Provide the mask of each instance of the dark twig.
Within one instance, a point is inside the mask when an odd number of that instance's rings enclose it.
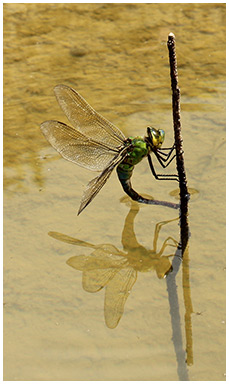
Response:
[[[181,127],[180,110],[180,90],[178,86],[178,79],[177,64],[175,46],[175,37],[173,33],[170,33],[168,37],[168,41],[167,43],[169,52],[171,84],[172,92],[173,121],[174,129],[174,136],[176,148],[176,156],[177,170],[179,179],[180,195],[180,219],[181,237],[180,241],[181,241],[182,256],[184,252],[187,245],[189,236],[188,218],[188,205],[189,195],[187,187],[186,175],[185,170],[184,163],[184,159],[182,145]]]
[[[185,318],[186,346],[186,361],[187,365],[193,365],[192,335],[191,314],[193,311],[191,302],[188,261],[189,261],[188,255],[189,251],[188,242],[189,237],[188,216],[188,204],[189,196],[184,165],[184,159],[182,145],[180,113],[180,90],[178,86],[178,79],[177,64],[175,46],[175,36],[171,32],[168,37],[168,45],[170,64],[170,68],[172,95],[173,115],[174,135],[176,150],[176,154],[177,170],[179,179],[180,195],[180,237],[181,249],[177,249],[176,257],[173,260],[173,267],[177,266],[171,274],[167,276],[167,284],[170,306],[170,311],[173,329],[173,335],[174,345],[177,357],[179,378],[183,380],[188,380],[187,371],[184,366],[184,357],[182,354],[182,339],[178,337],[180,334],[179,311],[179,306],[176,307],[177,300],[173,296],[176,292],[176,285],[175,278],[179,268],[182,259],[183,257],[183,284],[185,308],[186,309]]]

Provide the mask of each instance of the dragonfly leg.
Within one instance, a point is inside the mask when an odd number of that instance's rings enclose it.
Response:
[[[163,168],[169,167],[167,166],[173,161],[176,156],[177,155],[173,155],[171,159],[169,160],[167,164],[163,164],[169,159],[164,160],[164,159],[160,157],[162,156],[157,153],[155,153],[156,156],[159,162]]]
[[[151,171],[156,180],[174,180],[179,182],[179,180],[178,175],[174,174],[157,174],[154,168],[150,155],[148,155],[148,160]],[[161,165],[165,168],[164,164],[159,161]],[[173,158],[169,161],[171,162],[171,161]]]
[[[168,224],[169,223],[176,221],[180,218],[178,216],[177,218],[170,220],[162,221],[156,224],[154,233],[153,250],[156,254],[157,250],[157,245],[159,234],[163,226]],[[170,239],[174,240],[173,238]],[[161,254],[163,253],[162,251]]]
[[[163,242],[163,243],[161,248],[159,252],[156,254],[160,256],[164,253],[165,248],[168,246],[174,247],[178,247],[178,243],[179,244],[175,239],[170,236]],[[172,240],[173,244],[169,243],[170,240],[171,242]]]
[[[176,156],[176,154],[172,156],[173,157],[169,160],[170,155],[171,157],[172,151],[170,152],[166,158],[162,157],[163,156],[159,153],[158,153],[159,151],[155,152],[154,152],[156,157],[157,157],[158,160],[162,167],[164,168],[168,167],[169,164],[173,161]],[[185,152],[183,151],[180,153],[182,154]],[[167,160],[168,162],[167,164],[163,164],[166,163]]]
[[[168,161],[168,160],[175,149],[176,148],[175,144],[171,147],[167,148],[163,148],[159,150],[157,150],[157,153],[161,155],[160,156],[161,160],[165,162]],[[166,155],[164,152],[165,150],[169,150],[169,151]]]
[[[176,147],[175,148],[175,143],[172,148],[171,146],[170,152],[168,154],[164,154],[163,151],[163,150],[168,149],[170,148],[164,148],[155,152],[154,152],[159,161],[163,168],[165,168],[173,161],[176,156],[176,154],[169,160],[169,159],[172,153]],[[184,153],[183,149],[180,154],[180,155]],[[170,161],[166,164],[162,164],[165,163],[168,161],[168,160]]]

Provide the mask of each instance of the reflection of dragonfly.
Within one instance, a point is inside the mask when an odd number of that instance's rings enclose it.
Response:
[[[155,172],[150,155],[151,151],[154,153],[162,167],[166,168],[170,163],[174,159],[175,155],[171,156],[175,147],[175,145],[170,148],[161,148],[164,141],[165,134],[162,129],[157,130],[150,127],[147,128],[147,135],[143,138],[139,136],[126,138],[122,132],[115,126],[95,111],[76,91],[69,87],[64,85],[58,85],[54,89],[59,104],[74,128],[58,121],[47,121],[41,124],[41,129],[45,137],[50,143],[64,158],[77,164],[85,168],[95,171],[102,171],[99,176],[90,181],[83,196],[78,214],[88,205],[101,189],[109,177],[114,168],[117,166],[117,174],[124,190],[132,199],[142,203],[151,204],[161,204],[174,208],[178,208],[179,204],[176,204],[143,198],[132,188],[130,180],[133,172],[134,166],[147,156],[150,168],[155,178],[161,180],[178,180],[176,175],[162,175]]]
[[[177,242],[172,237],[168,237],[163,243],[159,252],[157,252],[157,243],[160,231],[162,226],[174,220],[160,222],[155,227],[153,250],[148,250],[137,242],[134,230],[133,223],[139,209],[132,202],[132,207],[126,218],[122,236],[122,242],[124,251],[121,251],[111,244],[94,245],[56,232],[50,232],[49,235],[61,241],[80,246],[92,248],[95,250],[88,256],[82,255],[71,257],[66,263],[74,268],[83,272],[82,281],[84,290],[91,292],[96,292],[106,287],[105,295],[104,310],[106,325],[110,328],[116,328],[124,310],[124,305],[137,278],[137,272],[145,272],[155,270],[159,279],[168,274],[171,269],[171,264],[168,257],[175,255],[173,253],[166,256],[162,256],[167,246],[177,246]]]

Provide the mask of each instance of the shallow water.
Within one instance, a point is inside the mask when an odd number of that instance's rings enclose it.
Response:
[[[225,4],[4,4],[4,380],[225,380]],[[189,203],[189,220],[191,235],[187,254],[182,266],[174,264],[174,272],[161,280],[170,267],[173,259],[164,256],[174,254],[179,236],[177,213],[166,207],[132,205],[124,196],[115,172],[95,199],[80,216],[76,215],[85,186],[96,175],[62,159],[46,142],[38,127],[43,120],[54,119],[67,122],[57,103],[52,90],[55,85],[61,83],[72,86],[99,112],[120,128],[127,135],[144,135],[147,124],[166,130],[166,146],[173,141],[170,81],[166,41],[170,31],[176,35],[181,107],[182,130],[188,186],[198,191]],[[177,188],[176,182],[155,182],[150,173],[146,160],[136,167],[133,178],[133,184],[137,191],[158,199],[176,202],[172,192]],[[169,236],[169,245],[163,252],[163,244]],[[170,172],[174,172],[174,165],[170,165]],[[106,288],[96,291],[107,283]]]

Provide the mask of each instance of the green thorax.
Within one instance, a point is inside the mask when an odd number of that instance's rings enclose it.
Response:
[[[133,146],[125,158],[119,166],[119,171],[129,171],[133,170],[134,166],[140,162],[143,158],[149,154],[150,150],[150,148],[142,137],[138,136],[134,138],[130,137],[131,141],[131,142]]]

